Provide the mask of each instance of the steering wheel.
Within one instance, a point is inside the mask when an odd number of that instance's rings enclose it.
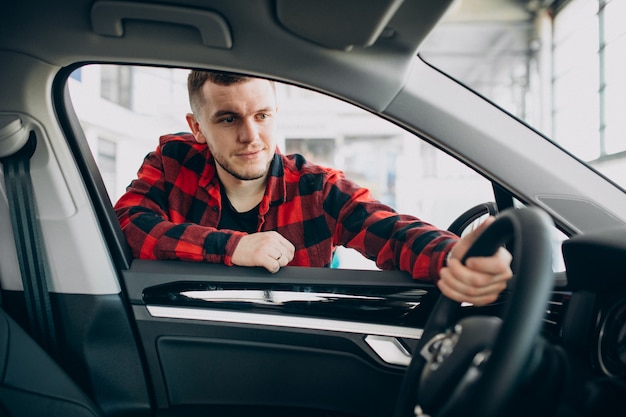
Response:
[[[472,207],[467,210],[456,218],[450,225],[447,230],[459,236],[461,236],[464,230],[474,222],[486,215],[496,216],[498,213],[498,208],[496,202],[485,202]]]
[[[534,352],[553,285],[551,234],[552,221],[546,213],[536,208],[507,209],[498,215],[495,220],[478,238],[464,257],[463,262],[469,257],[491,255],[504,243],[513,243],[512,250],[518,267],[512,283],[512,292],[502,318],[491,316],[471,316],[458,320],[462,305],[441,295],[430,316],[403,380],[393,417],[423,416],[442,417],[495,417],[500,415],[527,373],[530,359]]]

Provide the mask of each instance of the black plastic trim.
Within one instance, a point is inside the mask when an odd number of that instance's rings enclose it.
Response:
[[[120,416],[141,417],[151,415],[151,406],[146,376],[133,331],[133,326],[127,315],[121,295],[95,295],[50,293],[50,298],[56,324],[59,350],[57,361],[65,371],[99,406],[108,417]],[[4,290],[3,295],[5,302],[4,308],[22,327],[24,319],[20,315],[25,309],[24,292]]]
[[[73,71],[82,65],[76,65],[61,70],[55,79],[52,90],[55,113],[73,156],[79,169],[93,205],[113,260],[118,269],[128,269],[132,259],[132,255],[121,230],[107,191],[99,170],[90,149],[77,116],[74,110],[66,80]]]
[[[149,305],[224,309],[248,312],[275,313],[303,316],[394,325],[423,326],[428,316],[428,309],[437,298],[438,293],[424,288],[410,288],[390,286],[352,286],[348,287],[330,284],[320,285],[284,284],[279,282],[267,283],[244,283],[179,281],[145,288],[143,298],[144,302]]]

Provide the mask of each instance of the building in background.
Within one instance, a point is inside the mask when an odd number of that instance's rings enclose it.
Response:
[[[421,52],[423,58],[529,124],[626,189],[626,118],[623,114],[626,107],[626,0],[534,0],[516,1],[484,0],[460,0],[457,10],[447,16],[442,24],[429,37]]]

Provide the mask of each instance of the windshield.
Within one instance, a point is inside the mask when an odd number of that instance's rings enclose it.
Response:
[[[582,0],[535,2],[531,1],[463,0],[457,2],[441,24],[429,37],[420,50],[420,58],[451,76],[525,122],[622,187],[626,189],[626,119],[623,115],[626,102],[626,0]]]

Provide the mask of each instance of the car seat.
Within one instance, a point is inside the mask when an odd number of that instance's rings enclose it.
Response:
[[[5,311],[0,308],[0,417],[38,417],[42,416],[53,417],[98,417],[102,415],[98,408],[66,373]]]

